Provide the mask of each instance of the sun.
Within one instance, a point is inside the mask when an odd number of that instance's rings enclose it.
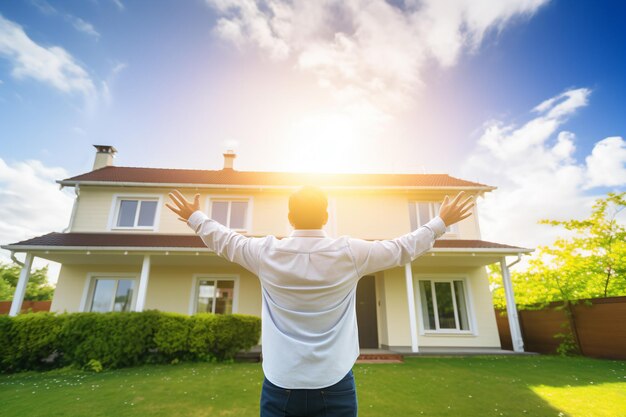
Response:
[[[320,113],[303,117],[291,123],[287,136],[291,165],[296,171],[303,172],[328,173],[355,172],[362,168],[361,163],[358,156],[362,154],[366,135],[362,128],[366,125],[353,115],[342,113]]]

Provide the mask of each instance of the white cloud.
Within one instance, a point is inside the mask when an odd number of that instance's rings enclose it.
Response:
[[[20,25],[6,19],[0,15],[0,56],[9,60],[12,65],[12,74],[16,79],[30,78],[48,84],[57,89],[66,93],[80,93],[87,97],[95,95],[95,88],[92,79],[83,67],[77,63],[73,57],[61,47],[56,46],[44,47],[31,40]]]
[[[586,157],[587,171],[587,177],[588,181],[584,188],[590,188],[598,186],[622,186],[626,184],[626,141],[620,137],[610,137],[596,143],[591,155]]]
[[[122,1],[120,0],[112,0],[112,1],[119,10],[121,11],[125,10],[125,7]]]
[[[100,38],[100,33],[96,30],[92,24],[78,17],[73,16],[69,16],[71,21],[74,28],[79,31],[87,34],[93,37],[97,40]]]
[[[74,28],[79,31],[93,37],[97,40],[100,38],[100,33],[96,30],[92,24],[80,18],[65,12],[59,11],[45,0],[31,0],[30,2],[41,12],[46,15],[53,16],[61,16],[67,21],[71,23]]]
[[[587,88],[572,89],[545,101],[533,109],[537,115],[521,126],[494,120],[486,124],[476,147],[470,154],[461,170],[461,176],[499,187],[479,201],[482,238],[486,240],[534,248],[540,245],[551,245],[557,236],[569,236],[570,232],[547,225],[537,225],[539,219],[551,219],[566,220],[574,218],[581,219],[588,217],[594,200],[606,194],[600,193],[593,194],[593,188],[610,186],[624,189],[626,185],[626,142],[620,137],[611,137],[598,141],[584,163],[578,163],[574,157],[576,136],[572,132],[560,130],[563,124],[578,110],[586,106],[591,92]]]
[[[444,67],[453,66],[464,51],[476,51],[490,30],[501,30],[517,16],[531,16],[548,0],[521,0],[495,1],[459,0],[454,2],[437,0],[405,0],[400,7],[383,0],[328,0],[318,1],[296,0],[204,0],[220,14],[215,30],[218,35],[238,46],[254,45],[274,60],[291,60],[298,69],[315,74],[319,84],[335,94],[337,100],[348,105],[365,102],[367,107],[375,107],[380,113],[391,113],[409,103],[415,90],[422,82],[422,73],[427,63],[432,60]]]
[[[55,167],[48,167],[36,160],[31,160],[9,164],[0,158],[0,244],[13,243],[54,231],[61,232],[68,224],[73,202],[73,195],[68,191],[60,191],[58,185],[55,180],[69,177],[67,173],[63,168]],[[58,273],[58,264],[51,267],[51,275],[53,279]],[[6,261],[10,260],[8,251],[1,250],[0,255]],[[38,260],[35,266],[39,267],[49,263],[49,261]]]

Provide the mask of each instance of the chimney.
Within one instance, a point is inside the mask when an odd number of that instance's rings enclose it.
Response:
[[[233,150],[228,150],[223,154],[224,158],[224,165],[223,169],[233,169],[234,160],[236,157],[236,155]]]
[[[97,149],[95,160],[94,159],[93,171],[104,167],[113,165],[113,161],[114,155],[118,152],[113,146],[103,145],[92,145]]]

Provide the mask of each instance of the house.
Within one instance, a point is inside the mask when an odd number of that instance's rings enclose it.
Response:
[[[445,195],[455,196],[461,189],[477,198],[497,188],[443,174],[316,174],[237,171],[234,167],[235,154],[231,151],[224,153],[224,167],[219,170],[198,170],[121,167],[112,164],[116,150],[111,146],[94,145],[97,150],[93,171],[58,181],[61,186],[74,188],[76,197],[68,228],[62,233],[55,232],[2,247],[14,253],[24,252],[25,260],[10,313],[15,316],[20,309],[33,258],[38,257],[62,263],[51,312],[122,311],[151,309],[190,314],[207,311],[219,314],[240,313],[261,316],[260,283],[252,273],[210,252],[193,232],[164,207],[168,192],[177,187],[188,197],[200,192],[202,209],[211,217],[248,236],[288,236],[292,229],[287,218],[289,195],[302,184],[317,184],[329,194],[329,220],[324,230],[331,236],[348,235],[371,240],[393,238],[415,229],[437,214]],[[481,240],[478,213],[475,206],[473,215],[450,227],[430,251],[403,267],[386,270],[362,278],[357,289],[357,313],[361,347],[390,349],[399,352],[417,352],[463,350],[499,350],[500,343],[485,265],[497,263],[501,266],[515,351],[523,351],[523,347],[506,256],[520,256],[534,250]]]

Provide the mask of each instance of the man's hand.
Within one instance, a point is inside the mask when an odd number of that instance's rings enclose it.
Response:
[[[184,196],[177,190],[173,190],[169,195],[170,198],[176,207],[173,206],[168,203],[164,204],[172,211],[179,216],[179,220],[186,222],[191,215],[191,214],[200,209],[199,199],[201,195],[195,194],[193,202],[186,200]]]
[[[439,216],[444,222],[447,227],[459,221],[468,217],[472,214],[471,210],[474,204],[474,197],[471,196],[464,200],[463,203],[459,203],[460,198],[464,195],[464,191],[460,191],[452,201],[449,201],[447,194],[442,204],[439,212]]]

